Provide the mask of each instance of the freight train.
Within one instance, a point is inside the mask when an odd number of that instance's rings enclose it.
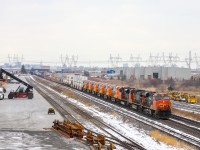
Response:
[[[56,79],[48,78],[49,79],[64,85],[66,85],[84,92],[98,97],[103,99],[114,103],[118,105],[122,105],[131,109],[134,109],[142,113],[150,114],[156,118],[168,119],[169,118],[171,114],[172,106],[170,99],[168,95],[164,93],[157,93],[140,89],[116,85],[112,85],[107,83],[98,82],[89,80],[86,76],[84,76],[77,74],[69,74],[64,76],[64,78],[60,80]]]

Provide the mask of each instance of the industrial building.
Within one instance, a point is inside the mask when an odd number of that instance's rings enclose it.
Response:
[[[50,66],[39,66],[31,68],[30,72],[32,73],[35,72],[36,73],[37,72],[41,73],[46,72],[50,72]]]
[[[187,68],[173,67],[137,67],[131,68],[126,67],[122,68],[116,68],[114,69],[119,76],[126,76],[126,79],[136,79],[140,80],[151,79],[156,79],[166,80],[172,78],[176,80],[187,80],[191,79],[191,69]]]

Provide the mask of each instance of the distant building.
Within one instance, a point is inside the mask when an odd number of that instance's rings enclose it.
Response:
[[[194,80],[200,80],[200,71],[198,70],[192,70],[192,74],[191,79]]]
[[[39,66],[31,68],[30,73],[39,73],[50,72],[50,66]]]
[[[200,74],[195,74],[197,75],[194,75],[190,78],[193,80],[200,80]]]
[[[123,68],[118,68],[114,69],[119,76],[126,76],[126,79],[130,79],[131,78],[143,80],[148,79],[157,79],[166,80],[172,78],[178,80],[183,80],[183,79],[187,80],[191,79],[191,69],[187,68],[171,67],[165,67],[159,66],[161,67],[141,67],[127,68],[129,67]]]
[[[126,63],[122,65],[124,66],[122,67],[128,67],[129,66],[128,63]]]

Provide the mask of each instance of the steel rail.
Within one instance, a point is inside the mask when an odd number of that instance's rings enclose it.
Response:
[[[134,141],[129,139],[123,135],[119,132],[108,125],[104,123],[103,122],[96,119],[96,121],[97,121],[103,125],[119,135],[125,139],[127,141],[122,141],[115,137],[102,127],[100,125],[99,127],[106,132],[114,137],[115,138],[109,137],[107,138],[111,139],[109,141],[124,147],[124,148],[131,149],[139,149],[143,150],[146,149]],[[73,118],[74,121],[79,122],[75,117],[70,114],[57,102],[55,102],[54,98],[51,98],[48,94],[52,93],[51,94],[51,95],[54,94],[47,89],[47,88],[43,91],[40,89],[38,89],[38,85],[34,85],[34,88],[52,105],[56,108],[63,117],[69,119],[69,117]],[[97,124],[98,123],[94,123],[94,119],[95,118],[90,116],[90,122],[91,120],[92,117],[93,121],[92,121],[96,126]],[[57,98],[58,96],[64,101],[66,101],[67,100],[62,97],[61,97],[57,94],[56,93]],[[81,113],[88,116],[90,115],[86,114],[87,113],[82,111]],[[71,104],[70,107],[74,107],[75,106]],[[84,127],[86,129],[91,131],[92,130]],[[97,133],[92,131],[92,132],[97,134]],[[44,93],[47,92],[48,90],[48,93]],[[117,141],[118,143],[114,142]],[[45,88],[44,85],[43,88]],[[68,105],[70,104],[68,103],[67,103]],[[125,142],[128,141],[130,142]]]
[[[60,83],[54,82],[55,83],[61,85],[65,88],[75,93],[80,96],[84,97],[104,106],[119,113],[120,114],[125,116],[139,121],[143,123],[153,127],[161,131],[171,135],[177,138],[193,145],[199,148],[200,148],[200,138],[198,138],[180,131],[158,122],[150,119],[148,118],[137,114],[132,111],[120,107],[111,103],[112,102],[105,101],[101,99],[88,94],[73,88],[66,86],[65,86]],[[49,80],[43,78],[43,80],[49,81],[50,82]],[[52,82],[54,81],[50,81]]]

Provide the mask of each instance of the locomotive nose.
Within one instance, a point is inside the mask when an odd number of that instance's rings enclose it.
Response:
[[[160,110],[168,110],[170,108],[169,104],[167,104],[163,101],[162,103],[158,105]]]

